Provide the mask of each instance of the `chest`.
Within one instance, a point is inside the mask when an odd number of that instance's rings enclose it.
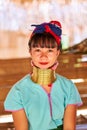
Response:
[[[52,85],[48,85],[46,86],[41,86],[43,90],[44,89],[46,93],[50,93],[51,91]]]
[[[64,113],[64,97],[61,93],[61,97],[59,93],[59,91],[58,93],[55,89],[53,90],[52,88],[44,86],[44,88],[34,89],[36,90],[28,91],[30,92],[26,95],[24,95],[28,97],[27,98],[23,96],[23,102],[25,110],[29,116],[30,118],[30,116],[36,118],[34,117],[38,117],[39,114],[39,117],[45,114],[46,112],[47,117],[51,117],[49,118],[53,117],[54,119],[58,118],[62,118]],[[50,95],[48,94],[50,91]]]

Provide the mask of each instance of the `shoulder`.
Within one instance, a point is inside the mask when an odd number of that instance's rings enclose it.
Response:
[[[69,79],[68,78],[61,75],[57,74],[57,80],[58,80],[62,83],[67,84],[65,83],[72,84],[74,83]]]
[[[13,100],[17,100],[21,101],[21,97],[23,100],[24,95],[28,95],[31,89],[29,88],[33,88],[30,86],[33,84],[30,78],[30,77],[29,73],[28,75],[26,75],[21,79],[13,85],[9,92],[7,96],[7,100],[10,100],[8,101]]]
[[[30,80],[30,75],[28,75],[30,74],[26,75],[21,79],[14,84],[12,88],[14,89],[18,89],[17,90],[29,87],[32,83],[31,78]]]
[[[57,81],[60,85],[61,88],[66,90],[67,91],[73,89],[77,88],[76,87],[74,83],[72,82],[73,81],[65,77],[58,74],[57,75]]]
[[[29,87],[27,87],[30,82],[29,78],[30,79],[29,77],[31,76],[27,75],[25,76],[13,85],[8,94],[5,100],[4,105],[6,110],[12,110],[10,111],[22,109],[23,107],[23,100],[25,94],[26,96],[25,92],[26,93],[28,89],[27,88]]]

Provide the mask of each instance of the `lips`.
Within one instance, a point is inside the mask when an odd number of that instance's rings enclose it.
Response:
[[[47,62],[38,62],[42,65],[47,65],[49,63]]]

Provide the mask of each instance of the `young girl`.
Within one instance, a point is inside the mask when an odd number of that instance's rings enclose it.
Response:
[[[56,21],[52,21],[48,23],[43,23],[39,25],[32,25],[36,27],[35,28],[34,31],[33,31],[28,44],[29,46],[29,50],[32,60],[33,73],[27,75],[24,77],[13,86],[7,97],[5,101],[5,110],[13,112],[12,113],[12,114],[14,122],[15,130],[75,130],[76,126],[76,114],[77,106],[81,105],[82,103],[80,96],[74,84],[68,79],[60,75],[55,73],[55,70],[57,66],[57,61],[61,48],[61,40],[62,30],[60,22]]]

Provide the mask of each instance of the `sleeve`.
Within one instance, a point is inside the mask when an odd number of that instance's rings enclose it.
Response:
[[[79,93],[76,86],[75,85],[71,80],[71,84],[70,84],[67,98],[67,104],[65,105],[73,104],[77,104],[75,105],[79,106],[83,104]]]
[[[19,110],[23,108],[21,97],[21,93],[19,89],[15,86],[13,87],[12,88],[8,94],[4,102],[4,107],[6,111],[14,111]]]

